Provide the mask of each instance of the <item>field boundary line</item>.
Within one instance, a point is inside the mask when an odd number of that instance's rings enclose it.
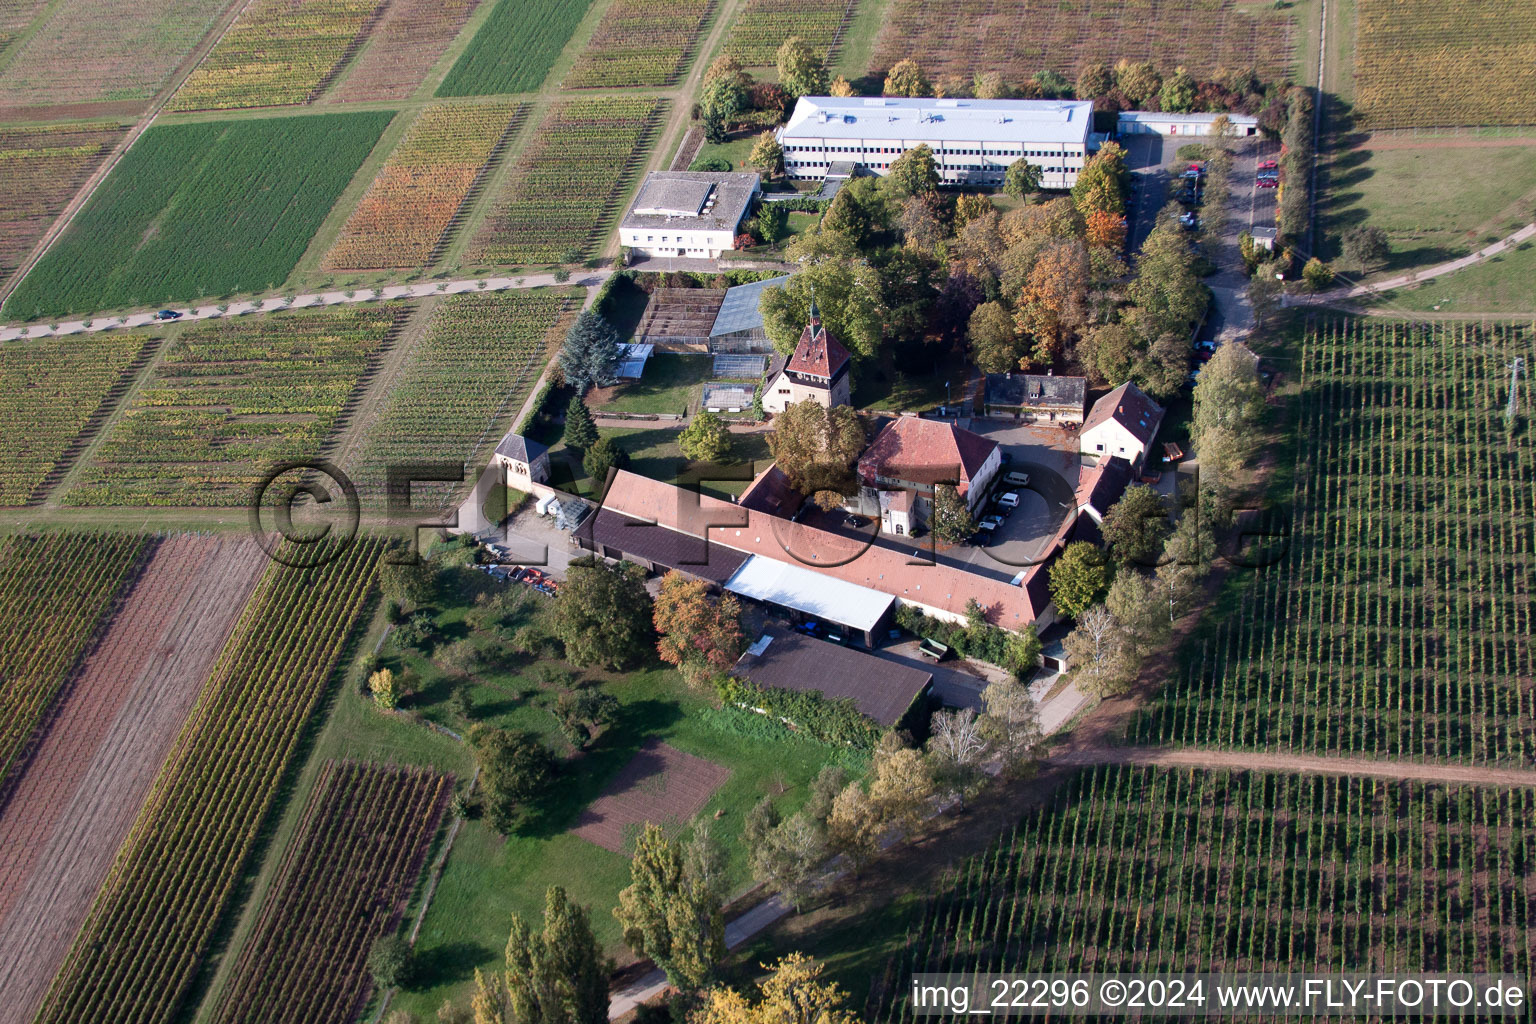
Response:
[[[1282,773],[1358,776],[1446,784],[1464,784],[1503,787],[1536,787],[1536,770],[1460,764],[1266,752],[1261,750],[1189,748],[1091,746],[1052,754],[1045,759],[1046,766],[1071,767],[1102,765],[1136,765]]]
[[[17,269],[0,287],[0,304],[8,299],[19,284],[36,266],[51,247],[69,227],[89,200],[142,134],[147,130],[194,70],[223,37],[251,0],[232,0],[220,18],[177,69],[145,112],[65,207]]]

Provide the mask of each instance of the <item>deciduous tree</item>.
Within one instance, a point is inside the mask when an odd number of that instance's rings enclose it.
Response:
[[[778,174],[782,168],[783,154],[782,147],[770,129],[761,133],[756,140],[748,158],[749,165],[758,168],[766,176],[771,178]],[[766,204],[766,208],[773,208],[775,204]],[[765,236],[764,242],[774,241]]]
[[[884,82],[883,94],[887,96],[902,97],[927,97],[933,95],[933,87],[923,70],[914,60],[904,59],[891,67]]]
[[[898,199],[935,191],[940,181],[937,161],[932,150],[925,142],[898,156],[891,164],[885,176],[880,179],[888,193]]]
[[[1147,61],[1134,63],[1122,58],[1115,66],[1116,85],[1134,107],[1143,108],[1150,99],[1158,94],[1162,85],[1162,77],[1156,66]]]
[[[731,452],[732,440],[728,424],[717,414],[704,410],[696,414],[688,425],[679,435],[679,446],[684,455],[691,460],[703,462],[720,462],[728,458]]]
[[[690,1018],[691,1024],[859,1024],[858,1015],[844,1007],[849,996],[835,984],[821,980],[822,966],[803,954],[792,953],[771,965],[763,965],[771,975],[761,986],[761,999],[755,1004],[729,987],[712,989],[705,994],[702,1005]]]
[[[993,71],[977,73],[973,78],[972,91],[977,99],[1004,99],[1011,98],[1012,91],[1000,73]]]
[[[1163,82],[1160,91],[1160,104],[1163,111],[1186,113],[1195,109],[1197,81],[1181,66],[1176,69],[1175,73]]]
[[[824,231],[798,237],[786,247],[786,259],[803,267],[784,286],[765,289],[759,301],[765,331],[780,353],[792,352],[809,318],[809,309],[814,296],[824,327],[854,354],[873,355],[881,342],[884,311],[879,304],[880,284],[878,275],[849,240],[838,234]]]
[[[1121,322],[1096,326],[1088,331],[1078,348],[1078,356],[1088,377],[1097,385],[1117,385],[1130,379],[1132,370],[1142,354],[1140,343],[1134,331]]]
[[[1126,490],[1119,500],[1105,513],[1100,529],[1105,542],[1119,562],[1150,566],[1161,551],[1171,527],[1162,497],[1152,486],[1134,485]]]
[[[745,647],[740,621],[740,604],[734,596],[726,594],[714,602],[709,598],[704,580],[688,577],[674,570],[664,576],[654,605],[653,624],[660,637],[656,648],[662,660],[679,668],[690,682],[697,682],[712,672],[723,673],[733,666]]]
[[[977,528],[965,500],[960,497],[955,486],[948,484],[938,484],[935,489],[930,527],[935,538],[946,544],[956,544],[973,534]]]
[[[974,795],[984,780],[983,765],[991,749],[975,709],[964,708],[936,713],[932,720],[932,731],[927,747],[932,776],[939,791],[959,801],[961,806]]]
[[[908,834],[914,832],[926,817],[934,791],[933,779],[928,765],[919,751],[907,746],[894,734],[887,734],[874,752],[868,797],[876,810],[877,819],[884,827],[894,827]]]
[[[808,95],[825,95],[828,87],[827,72],[820,54],[800,36],[789,36],[777,51],[776,59],[780,84],[795,98]]]
[[[514,914],[504,959],[506,970],[499,984],[478,975],[475,1001],[488,1012],[494,1009],[503,1024],[602,1024],[606,1022],[609,1001],[608,977],[613,965],[603,954],[592,932],[587,909],[569,901],[562,887],[552,886],[547,890],[542,932],[535,932],[520,915]]]
[[[810,400],[790,404],[777,418],[768,439],[770,449],[779,467],[798,491],[808,496],[823,490],[834,490],[841,494],[851,494],[853,485],[852,465],[863,450],[866,438],[864,427],[853,410],[845,406],[823,407]]]
[[[1134,663],[1128,656],[1123,635],[1113,617],[1103,605],[1094,605],[1079,616],[1073,630],[1063,641],[1075,681],[1084,692],[1096,696],[1107,696],[1123,692],[1130,682]]]
[[[1105,95],[1116,87],[1115,73],[1108,65],[1101,63],[1084,65],[1079,72],[1075,87],[1075,95],[1080,99],[1096,99]]]
[[[1001,680],[989,684],[982,694],[982,714],[978,722],[983,735],[1000,757],[1005,773],[1018,778],[1034,760],[1043,739],[1037,704],[1024,683],[1016,680]]]
[[[1208,469],[1217,481],[1234,474],[1258,445],[1259,422],[1264,406],[1263,386],[1259,376],[1258,361],[1250,349],[1240,343],[1228,342],[1218,348],[1201,373],[1194,392],[1195,413],[1192,428],[1192,438],[1203,470]]]
[[[978,368],[987,373],[1001,373],[1017,370],[1022,351],[1014,320],[1005,306],[998,302],[988,302],[976,307],[969,320],[969,334],[972,359]]]
[[[1030,162],[1028,158],[1022,157],[1010,163],[1005,172],[1003,190],[1006,195],[1021,199],[1035,194],[1041,191],[1042,172],[1040,166]]]
[[[568,660],[577,667],[599,666],[618,670],[642,660],[651,645],[652,601],[644,586],[644,571],[627,561],[612,565],[588,556],[571,561],[566,580],[560,587],[550,614],[554,634],[564,643]]]
[[[844,76],[837,76],[832,82],[830,88],[830,95],[836,97],[845,98],[858,95],[853,85]]]
[[[548,751],[534,734],[477,724],[471,728],[468,739],[480,767],[480,785],[485,795],[487,821],[499,832],[505,835],[514,831],[526,814],[528,801],[539,792],[551,772],[552,761]]]
[[[1369,270],[1386,259],[1389,252],[1389,240],[1386,231],[1379,227],[1366,225],[1360,225],[1344,233],[1342,240],[1342,252],[1345,262],[1364,272]]]
[[[685,992],[693,992],[707,984],[725,951],[722,909],[717,893],[689,871],[682,848],[667,838],[658,825],[648,824],[637,841],[631,864],[631,884],[621,892],[614,914],[622,926],[626,943],[636,955],[648,957],[666,973],[669,983]]]
[[[1069,336],[1074,335],[1086,325],[1088,314],[1086,299],[1090,278],[1090,268],[1086,246],[1078,239],[1058,239],[1047,245],[1034,264],[1025,287],[1018,300],[1017,324],[1020,332],[1034,337],[1037,344],[1032,358],[1043,364],[1049,364],[1060,357]]]
[[[1062,615],[1067,618],[1076,618],[1096,602],[1107,589],[1110,579],[1108,560],[1102,549],[1087,541],[1078,541],[1069,544],[1049,570],[1049,584],[1052,597]]]

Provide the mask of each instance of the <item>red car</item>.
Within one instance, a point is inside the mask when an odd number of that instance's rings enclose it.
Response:
[[[1262,189],[1270,189],[1277,188],[1279,183],[1277,179],[1260,179],[1256,181],[1256,187]]]
[[[1258,166],[1258,170],[1269,170],[1278,169],[1278,162],[1274,160],[1267,160],[1262,162]]]

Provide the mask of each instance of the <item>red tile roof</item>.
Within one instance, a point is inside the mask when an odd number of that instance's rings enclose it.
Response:
[[[785,368],[788,372],[830,379],[836,376],[851,358],[849,352],[822,325],[819,317],[813,316],[805,328],[791,358]]]
[[[1037,599],[1032,601],[1029,580],[1043,571],[1041,565],[1030,569],[1023,586],[922,560],[907,553],[780,518],[625,471],[616,472],[602,503],[605,509],[702,537],[731,549],[783,561],[891,595],[962,616],[968,600],[974,596],[996,624],[1014,630],[1034,621],[1045,607],[1039,586],[1033,589]]]
[[[876,476],[922,484],[953,481],[958,467],[958,493],[965,495],[971,482],[998,445],[994,441],[944,421],[923,419],[915,416],[902,416],[887,423],[861,457],[858,465],[860,476],[872,485]]]
[[[1156,434],[1164,413],[1164,409],[1132,383],[1127,382],[1096,401],[1080,429],[1080,436],[1113,419],[1126,429],[1145,446],[1150,445]]]

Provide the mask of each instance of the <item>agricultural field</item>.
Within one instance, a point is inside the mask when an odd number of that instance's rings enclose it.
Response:
[[[257,542],[246,536],[176,534],[156,543],[113,617],[59,699],[45,732],[0,810],[0,988],[8,996],[0,1008],[0,1024],[27,1024],[66,954],[165,757],[182,728],[203,683],[268,559]]]
[[[747,0],[732,24],[724,52],[748,67],[775,66],[777,51],[787,37],[797,34],[813,47],[824,52],[827,66],[833,67],[842,41],[841,35],[852,16],[858,0],[848,0],[844,3],[828,3],[817,0]]]
[[[538,126],[470,246],[469,262],[506,264],[572,263],[599,253],[635,181],[669,104],[667,100],[624,97],[572,100],[554,106]]]
[[[24,278],[3,309],[9,317],[34,318],[159,304],[272,288],[284,280],[391,118],[389,111],[158,126],[148,130],[124,157],[36,268]]]
[[[1224,69],[1254,67],[1265,80],[1285,78],[1292,68],[1298,32],[1293,15],[1240,5],[1234,0],[1100,0],[1094,3],[1065,3],[1054,0],[1014,0],[1000,5],[992,0],[965,0],[940,6],[920,0],[892,0],[867,70],[881,75],[899,60],[914,56],[929,76],[999,71],[1007,81],[1022,83],[1040,71],[1052,70],[1074,80],[1083,63],[1150,60],[1169,73],[1181,64],[1197,77]]]
[[[386,6],[381,19],[344,78],[328,95],[328,99],[341,102],[395,100],[407,99],[413,94],[479,5],[480,0],[399,0]]]
[[[60,478],[109,413],[113,401],[130,385],[136,372],[152,354],[160,339],[144,334],[104,334],[7,342],[0,346],[0,421],[9,425],[0,441],[0,506],[17,506],[40,500]]]
[[[114,599],[139,568],[147,547],[145,538],[131,535],[58,533],[37,537],[15,534],[0,539],[0,667],[0,782],[14,769],[62,685],[108,615]]]
[[[364,490],[373,497],[383,496],[384,466],[428,462],[462,463],[475,468],[506,432],[580,305],[579,292],[540,289],[450,296],[434,312],[425,337],[392,387],[378,421],[372,425],[360,469],[371,485]],[[458,492],[453,485],[416,484],[412,486],[413,503],[427,507]]]
[[[1427,282],[1417,288],[1396,290],[1381,295],[1382,303],[1395,311],[1502,313],[1518,313],[1529,317],[1536,302],[1531,285],[1536,279],[1536,245],[1526,241],[1515,249],[1478,264]]]
[[[2,51],[16,39],[48,4],[48,0],[0,0],[0,51]]]
[[[451,790],[452,777],[427,771],[331,761],[324,765],[297,830],[265,898],[253,933],[241,952],[231,980],[218,1001],[211,1019],[216,1024],[252,1024],[303,1021],[307,1024],[349,1024],[357,1018],[373,987],[365,966],[372,941],[395,930],[423,864]]]
[[[123,113],[142,109],[209,31],[228,0],[138,0],[130,5],[119,0],[73,0],[55,6],[44,25],[17,51],[0,76],[0,107],[51,107],[73,104],[101,104]]]
[[[513,94],[538,90],[590,7],[593,0],[496,0],[496,5],[435,93],[440,97]]]
[[[0,129],[0,284],[10,278],[69,202],[125,134],[123,126],[109,123],[90,123]]]
[[[360,308],[325,313],[264,316],[194,325],[170,348],[63,498],[66,505],[245,506],[269,467],[284,460],[318,458],[406,311],[404,307]]]
[[[37,1024],[60,1024],[109,1019],[122,1024],[167,1020],[186,996],[311,715],[319,705],[374,582],[383,542],[362,537],[321,569],[298,570],[271,562],[230,638],[73,945],[70,956],[49,989],[36,1018]]]
[[[694,52],[698,38],[715,7],[715,0],[614,0],[562,84],[566,88],[603,88],[674,85],[685,71]]]
[[[1536,754],[1536,671],[1530,643],[1536,600],[1528,581],[1530,553],[1536,549],[1536,456],[1526,438],[1531,418],[1529,383],[1522,378],[1516,420],[1505,422],[1512,361],[1536,367],[1536,335],[1526,328],[1344,320],[1320,323],[1305,340],[1299,360],[1300,397],[1288,540],[1277,565],[1243,574],[1241,595],[1206,634],[1186,645],[1184,662],[1129,730],[1135,742],[1527,765]]]
[[[469,196],[496,153],[521,126],[530,105],[503,102],[484,104],[446,104],[425,109],[393,152],[342,229],[339,238],[323,260],[323,269],[336,270],[419,267],[430,264],[450,237]]]
[[[376,16],[383,0],[253,0],[218,44],[187,79],[167,109],[181,111],[305,104],[318,97],[361,43]]]
[[[1447,788],[1370,779],[1105,767],[1083,771],[986,853],[963,862],[925,901],[870,999],[870,1021],[911,1021],[911,972],[1290,972],[1353,970],[1379,973],[1484,972],[1526,976],[1532,965],[1530,921],[1536,913],[1536,843],[1527,826],[1536,810],[1536,793],[1529,789]]]
[[[1524,0],[1482,0],[1471,5],[1458,0],[1357,0],[1358,19],[1354,69],[1356,110],[1362,126],[1377,130],[1411,127],[1536,124],[1536,8]]]

